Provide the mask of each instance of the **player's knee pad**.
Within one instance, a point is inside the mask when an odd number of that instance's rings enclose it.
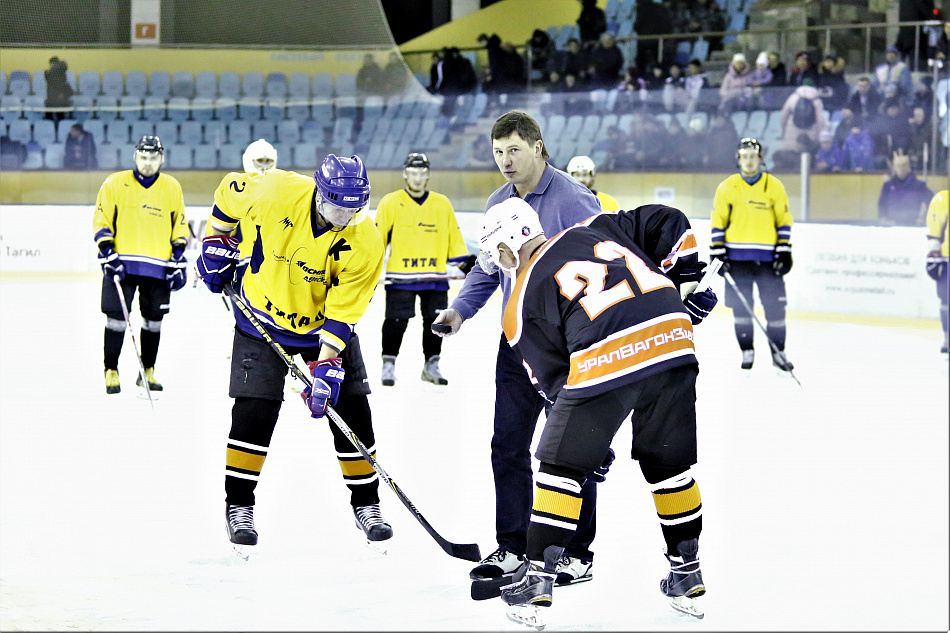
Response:
[[[105,329],[116,332],[124,332],[126,327],[126,321],[110,317],[107,317],[106,322]]]
[[[160,318],[159,320],[145,319],[143,317],[142,328],[143,330],[148,332],[155,333],[160,333],[162,322]]]

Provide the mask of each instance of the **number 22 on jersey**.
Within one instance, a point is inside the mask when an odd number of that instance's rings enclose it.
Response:
[[[606,309],[615,304],[635,296],[627,280],[605,289],[608,270],[605,264],[586,260],[566,262],[555,276],[562,295],[572,300],[583,291],[585,296],[578,301],[592,321]],[[605,261],[613,261],[619,258],[624,258],[627,268],[638,287],[641,295],[663,287],[675,287],[667,277],[650,269],[643,260],[627,248],[612,241],[604,241],[595,245],[593,250],[595,258]]]

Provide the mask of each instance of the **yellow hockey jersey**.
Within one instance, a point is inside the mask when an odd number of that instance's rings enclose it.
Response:
[[[599,201],[603,211],[617,211],[621,209],[616,199],[611,196],[610,195],[600,191],[594,191],[595,194]]]
[[[421,199],[415,199],[404,189],[384,195],[377,206],[376,223],[385,245],[391,248],[385,275],[389,287],[423,289],[418,284],[430,284],[427,289],[448,290],[448,277],[446,262],[460,263],[468,256],[468,252],[450,201],[445,195],[429,191]]]
[[[255,191],[259,193],[264,188],[253,188],[248,194],[235,203],[247,205],[247,212],[241,219],[234,235],[239,241],[240,262],[242,266],[248,264],[252,253],[253,247],[257,237],[257,227],[254,220]],[[246,174],[248,181],[252,182],[265,176],[257,172],[250,172]],[[208,222],[206,226],[206,235],[214,235],[212,223]]]
[[[948,226],[950,222],[950,190],[945,189],[937,193],[931,201],[928,210],[927,219],[929,250],[938,250],[945,257],[950,256],[950,240],[948,240]]]
[[[377,228],[364,210],[355,215],[348,226],[338,229],[318,227],[314,180],[310,177],[274,168],[261,177],[244,173],[230,173],[222,181],[215,193],[210,225],[219,231],[232,233],[243,218],[252,213],[256,234],[251,259],[243,278],[240,293],[257,318],[266,326],[276,341],[289,346],[317,346],[324,342],[342,351],[373,296],[383,265],[383,244]],[[239,312],[235,312],[237,327],[254,336],[260,336]]]
[[[111,240],[128,274],[164,279],[166,266],[172,254],[174,244],[183,249],[187,241],[189,230],[185,214],[181,185],[175,178],[160,172],[152,184],[146,188],[136,178],[131,169],[109,175],[101,186],[97,196],[93,225],[96,245]]]
[[[752,185],[739,174],[734,174],[723,181],[716,190],[711,220],[711,243],[725,243],[729,259],[735,260],[772,261],[775,244],[789,242],[793,219],[789,211],[786,191],[780,180],[768,173],[762,173]]]

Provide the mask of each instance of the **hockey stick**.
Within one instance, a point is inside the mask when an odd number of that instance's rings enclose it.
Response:
[[[119,300],[132,341],[133,346],[135,351],[140,370],[140,376],[151,406],[154,411],[154,402],[152,398],[144,366],[134,334],[128,309],[125,304],[124,295],[119,278],[114,275],[112,278],[116,288]]]
[[[385,483],[390,486],[401,502],[448,555],[470,561],[477,562],[481,560],[480,550],[477,544],[456,544],[445,539],[434,529],[382,467],[368,451],[361,441],[332,407],[328,407],[327,414],[331,420],[344,434]],[[300,370],[292,358],[279,343],[274,340],[229,283],[224,288],[224,292],[235,304],[276,353],[282,358],[294,377],[300,380],[308,387],[313,387],[310,378]]]
[[[749,303],[737,286],[733,278],[730,273],[726,270],[724,277],[736,293],[741,302],[752,318],[765,335],[768,342],[774,354],[784,355],[783,353],[771,339],[764,325],[758,319]],[[788,372],[799,386],[802,387],[800,382],[790,368]]]

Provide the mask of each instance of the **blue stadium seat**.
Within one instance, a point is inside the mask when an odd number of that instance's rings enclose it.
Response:
[[[363,105],[364,123],[367,118],[378,118],[382,116],[385,106],[385,101],[382,96],[374,95],[370,95],[365,98]]]
[[[195,94],[195,82],[194,75],[188,71],[177,71],[172,75],[170,96],[175,97],[183,97],[189,99],[193,98]]]
[[[334,83],[334,94],[338,97],[355,97],[356,93],[355,74],[349,73],[341,73],[336,76]]]
[[[88,97],[80,95],[74,95],[72,99],[72,105],[73,111],[71,117],[80,122],[88,120],[92,118],[94,113],[94,103],[92,97]]]
[[[364,116],[360,130],[357,135],[355,142],[357,146],[367,147],[373,143],[378,138],[376,134],[379,129],[379,125],[382,119],[378,117],[370,117],[368,118]],[[380,132],[384,133],[387,132],[390,120],[386,120],[384,125],[385,129]]]
[[[168,145],[163,143],[165,150],[165,164],[171,169],[192,169],[194,164],[193,151],[193,147],[181,144]]]
[[[0,96],[6,94],[7,90],[7,79],[5,71],[0,70]]]
[[[319,163],[317,156],[317,147],[309,143],[298,143],[293,146],[293,167],[300,168],[315,169]]]
[[[161,140],[164,147],[178,143],[178,124],[173,121],[161,121],[155,124],[155,133]]]
[[[230,97],[219,97],[215,102],[215,119],[226,123],[233,121],[237,118],[237,103],[235,99]]]
[[[241,92],[240,87],[241,83],[240,76],[237,72],[231,71],[226,71],[221,73],[218,79],[218,90],[221,97],[228,97],[237,100],[240,96]]]
[[[111,145],[130,144],[130,135],[131,123],[127,121],[115,120],[108,123],[105,130],[105,143]]]
[[[9,92],[12,96],[24,98],[30,95],[31,91],[30,74],[26,71],[17,70],[10,73],[10,77],[8,87]]]
[[[23,97],[7,96],[0,96],[0,118],[7,123],[22,117]]]
[[[697,59],[704,63],[707,60],[709,52],[709,40],[699,39],[693,44],[691,52],[691,59]]]
[[[117,98],[123,96],[124,92],[124,79],[121,71],[111,70],[113,71],[105,71],[102,76],[101,92],[105,95],[112,96]]]
[[[204,122],[211,121],[215,116],[214,100],[207,97],[196,97],[190,101],[191,116],[193,120]]]
[[[31,143],[27,145],[26,157],[21,168],[27,170],[31,170],[42,169],[44,165],[43,150],[36,143]]]
[[[332,104],[328,102],[322,102],[318,103],[314,103],[311,107],[311,118],[323,127],[331,127],[334,116],[334,113]]]
[[[285,118],[286,106],[286,97],[267,97],[264,102],[262,110],[262,119],[275,122],[281,121]]]
[[[212,145],[216,147],[220,147],[227,142],[227,129],[224,121],[216,120],[204,122],[203,139],[205,143]]]
[[[334,123],[332,137],[332,142],[334,146],[338,146],[343,143],[352,141],[353,133],[353,118],[337,118]]]
[[[149,96],[144,99],[143,106],[143,118],[149,122],[156,123],[165,119],[166,111],[166,102],[164,98],[155,96]]]
[[[265,82],[265,95],[269,97],[286,97],[288,90],[288,83],[286,75],[281,72],[272,72],[267,75]]]
[[[46,86],[45,71],[34,71],[32,75],[31,90],[34,95],[42,96],[45,98],[47,91]],[[0,88],[0,95],[4,92],[1,86]]]
[[[251,141],[251,131],[249,122],[240,120],[236,120],[228,124],[228,140],[229,144],[240,146],[242,152]]]
[[[78,93],[78,80],[75,71],[66,70],[66,77],[67,83],[73,90],[74,94]]]
[[[168,99],[171,91],[171,75],[166,71],[152,71],[149,77],[148,94],[155,97],[160,97],[164,99]]]
[[[729,31],[744,31],[746,28],[746,16],[741,13],[734,13],[731,17],[726,30]],[[725,35],[721,41],[725,44],[737,42],[737,35]]]
[[[312,80],[312,95],[316,98],[329,98],[333,96],[333,79],[331,75],[327,73],[318,73],[313,75]]]
[[[118,155],[119,147],[110,145],[101,145],[97,143],[96,151],[98,167],[102,170],[112,171],[118,169],[120,165]],[[131,160],[123,155],[122,159]]]
[[[35,95],[26,97],[23,101],[23,117],[31,122],[41,120],[45,113],[45,100],[44,96]]]
[[[272,144],[277,143],[276,123],[268,121],[258,121],[251,124],[251,137],[254,139],[263,139]]]
[[[188,98],[184,97],[171,97],[167,103],[167,118],[172,121],[177,122],[188,120],[190,113],[190,102]]]
[[[677,44],[674,56],[674,63],[684,66],[689,62],[693,46],[693,44],[689,41],[679,41]]]
[[[219,150],[218,163],[220,169],[231,171],[243,171],[243,153],[246,148],[246,144],[225,144]]]
[[[745,129],[748,118],[748,112],[743,110],[734,111],[730,116],[733,123],[738,134],[742,137]]]
[[[335,112],[336,118],[356,118],[358,111],[358,101],[356,97],[339,97],[336,99]]]
[[[302,142],[309,143],[316,145],[322,145],[324,141],[324,127],[316,121],[312,120],[309,120],[302,123],[300,128],[301,138]]]
[[[295,121],[299,124],[309,119],[311,115],[309,106],[305,100],[296,98],[291,96],[288,101],[286,112],[287,119]]]
[[[144,71],[132,70],[127,73],[125,80],[125,91],[128,96],[137,97],[144,99],[147,93],[147,83],[146,76]]]
[[[100,96],[95,101],[95,116],[99,119],[108,122],[118,118],[118,99],[115,97]]]
[[[65,152],[65,145],[61,143],[53,143],[45,148],[44,157],[44,165],[46,169],[62,169],[63,165],[63,160]]]
[[[141,119],[143,114],[142,101],[138,96],[123,96],[118,99],[120,109],[118,113],[118,118],[130,121],[135,121]]]
[[[179,124],[179,138],[181,144],[192,146],[196,146],[202,144],[203,132],[203,126],[201,121],[189,120],[191,121],[184,121]]]
[[[761,136],[767,122],[768,116],[768,112],[764,110],[753,110],[749,115],[746,126],[745,135],[756,137]]]
[[[97,146],[103,145],[105,141],[105,124],[102,120],[96,119],[91,119],[82,123],[84,131],[91,134]]]
[[[264,88],[263,76],[260,72],[248,71],[243,74],[241,83],[242,91],[242,95],[253,97],[262,97]]]
[[[130,142],[134,144],[138,142],[143,136],[152,135],[155,133],[155,124],[149,121],[141,120],[143,121],[134,121],[132,124],[129,135]]]
[[[86,96],[95,97],[100,94],[100,76],[98,71],[86,70],[88,71],[81,71],[79,75],[79,94]]]
[[[310,97],[310,83],[311,79],[309,74],[303,73],[292,73],[289,79],[288,88],[289,96],[293,99],[299,99],[308,100]]]
[[[213,145],[198,145],[194,150],[194,168],[198,169],[213,170],[218,168],[217,148]]]
[[[260,121],[262,114],[262,103],[260,98],[254,97],[242,97],[238,103],[238,119],[245,120],[251,122]]]
[[[25,144],[30,142],[32,138],[31,123],[25,119],[18,119],[11,122],[9,126],[8,133],[10,140]]]
[[[214,99],[218,96],[217,76],[214,71],[200,71],[196,74],[195,85],[195,97]]]
[[[290,120],[279,121],[277,128],[277,137],[282,144],[293,145],[298,143],[300,139],[300,131],[298,122]]]

